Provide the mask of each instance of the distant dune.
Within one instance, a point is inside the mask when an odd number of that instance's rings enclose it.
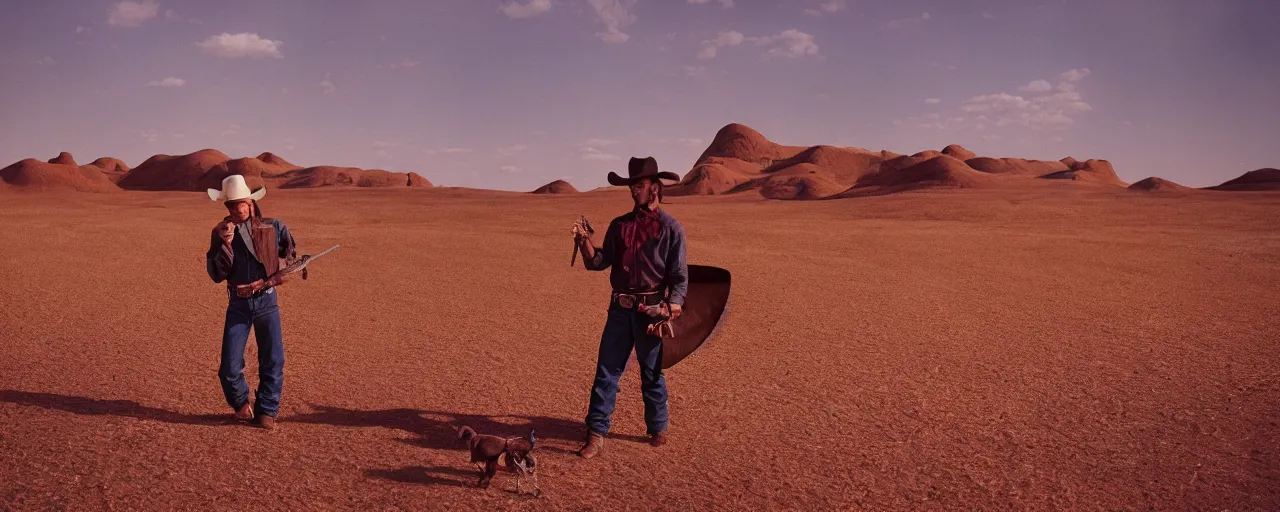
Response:
[[[580,192],[565,180],[555,180],[532,191],[533,194],[572,194]]]
[[[0,179],[9,187],[17,189],[50,191],[61,190],[70,190],[84,192],[116,192],[120,190],[103,169],[94,165],[78,166],[70,153],[62,152],[58,156],[47,161],[42,161],[32,158],[22,160],[0,170]]]
[[[1235,191],[1257,191],[1280,190],[1280,169],[1270,168],[1264,168],[1248,172],[1239,177],[1210,188],[1214,190]]]
[[[791,146],[775,143],[754,129],[738,123],[731,123],[722,128],[678,185],[671,188],[670,195],[733,194],[754,191],[769,199],[823,199],[926,188],[968,188],[1017,184],[1034,185],[1030,178],[1059,179],[1099,186],[1122,187],[1128,186],[1117,177],[1109,162],[1102,160],[1079,162],[1070,156],[1056,162],[1015,158],[982,157],[958,144],[947,145],[940,151],[930,149],[907,155],[855,147],[817,146]]]
[[[317,166],[285,172],[273,178],[284,181],[278,187],[283,188],[303,188],[352,186],[365,188],[382,187],[429,187],[433,186],[429,181],[416,173],[395,173],[379,169],[366,170],[352,167]]]
[[[1128,187],[1129,190],[1144,192],[1176,192],[1181,193],[1193,191],[1195,189],[1178,184],[1174,182],[1157,177],[1149,177],[1133,184]]]

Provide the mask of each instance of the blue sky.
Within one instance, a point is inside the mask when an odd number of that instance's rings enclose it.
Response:
[[[5,4],[0,34],[0,163],[31,157],[47,159],[69,150],[81,162],[114,155],[133,167],[155,153],[179,154],[212,147],[237,158],[272,151],[299,165],[340,165],[418,172],[440,185],[529,190],[554,179],[566,179],[582,190],[604,185],[607,171],[624,169],[628,156],[654,155],[662,168],[684,174],[718,129],[729,122],[747,123],[778,143],[848,145],[910,153],[958,142],[983,156],[1108,158],[1127,182],[1155,175],[1193,186],[1213,185],[1257,168],[1280,166],[1271,144],[1280,139],[1280,31],[1280,2],[1164,0],[951,0],[539,0],[339,1],[19,0]]]

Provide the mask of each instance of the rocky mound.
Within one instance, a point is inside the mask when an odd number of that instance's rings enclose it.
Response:
[[[833,196],[847,189],[848,185],[843,185],[828,178],[829,173],[820,167],[813,164],[804,163],[790,166],[787,174],[780,173],[765,179],[759,186],[759,192],[764,198],[789,200],[798,199],[820,199]]]
[[[1128,186],[1128,184],[1120,180],[1110,163],[1105,160],[1090,159],[1083,162],[1073,162],[1067,170],[1058,171],[1040,176],[1046,179],[1065,179],[1114,186]]]
[[[106,175],[111,182],[118,183],[131,169],[122,161],[115,158],[104,157],[98,159],[87,165],[81,167],[92,167]]]
[[[209,184],[203,178],[213,168],[230,160],[228,156],[214,149],[205,149],[190,154],[177,156],[162,154],[155,155],[127,173],[118,183],[121,188],[137,190],[160,190],[203,191],[220,185],[220,180],[216,186],[201,186]],[[251,189],[261,185],[260,180],[257,185],[250,183]]]
[[[822,174],[825,179],[835,183],[843,183],[846,187],[853,184],[860,178],[878,169],[882,159],[880,155],[858,148],[842,148],[824,145],[817,145],[803,150],[791,157],[777,162],[762,171],[767,174],[808,174],[815,173]],[[799,165],[799,170],[793,169]]]
[[[1248,172],[1236,178],[1210,188],[1214,190],[1245,191],[1280,190],[1280,169],[1270,168],[1264,168]]]
[[[999,178],[973,169],[960,160],[946,155],[939,155],[908,167],[894,170],[886,170],[864,177],[852,188],[840,195],[851,196],[870,191],[896,191],[923,188],[973,188],[992,184]]]
[[[285,181],[278,187],[287,189],[292,188],[337,187],[351,186],[368,188],[381,187],[432,187],[430,182],[416,173],[396,173],[379,169],[365,170],[353,167],[317,166],[288,172],[277,177]]]
[[[64,165],[78,166],[71,154],[67,152],[61,152],[58,156],[54,158],[46,161],[51,164]]]
[[[977,157],[976,154],[957,144],[952,144],[947,146],[942,150],[942,154],[955,158],[962,161],[966,161]]]
[[[684,176],[679,184],[665,189],[663,194],[668,196],[722,194],[733,190],[740,185],[751,181],[753,177],[759,175],[761,168],[755,164],[732,158],[710,157],[698,164]]]
[[[532,191],[533,194],[569,194],[578,193],[579,191],[566,181],[562,180],[555,180]]]
[[[977,157],[964,161],[968,166],[979,171],[992,174],[1000,174],[1024,176],[1042,176],[1057,172],[1069,170],[1068,166],[1062,162],[1050,161],[1029,160],[1018,158],[999,158]]]
[[[68,153],[63,153],[57,157],[46,162],[31,158],[22,160],[0,170],[0,179],[9,186],[19,189],[50,191],[64,190],[86,192],[117,192],[121,189],[114,183],[98,168],[91,166],[79,167]]]
[[[711,157],[731,158],[755,164],[761,169],[772,165],[775,161],[791,157],[805,149],[805,147],[783,146],[770,141],[757,131],[739,123],[730,123],[719,130],[710,144],[696,162],[700,163]]]
[[[1145,192],[1186,192],[1195,190],[1189,187],[1183,186],[1171,181],[1156,177],[1149,177],[1133,184],[1126,188],[1130,190]]]
[[[264,153],[257,158],[241,158],[225,161],[209,169],[200,179],[197,185],[199,190],[205,190],[211,188],[220,188],[222,180],[231,175],[236,174],[244,176],[247,185],[253,190],[266,185],[267,181],[275,179],[290,171],[299,170],[303,168],[290,163],[270,153]]]

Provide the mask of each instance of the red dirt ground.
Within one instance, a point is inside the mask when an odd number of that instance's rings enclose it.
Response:
[[[280,288],[287,358],[282,413],[275,432],[232,424],[216,379],[225,290],[206,277],[202,258],[212,226],[226,213],[202,193],[8,194],[1,203],[0,333],[0,509],[825,510],[1280,510],[1280,264],[1275,222],[1280,193],[1209,192],[1177,198],[1047,183],[1034,189],[965,189],[822,201],[767,201],[754,194],[670,198],[666,207],[688,230],[690,263],[723,266],[734,273],[733,302],[718,337],[669,371],[672,440],[658,450],[643,443],[643,410],[634,360],[623,379],[611,437],[601,457],[585,461],[571,454],[579,444],[608,290],[607,275],[569,266],[571,223],[582,213],[601,228],[630,205],[625,189],[575,194],[550,202],[530,194],[438,188],[270,190],[262,211],[285,220],[307,254],[343,244],[311,267],[310,278]],[[470,488],[477,474],[451,430],[463,421],[483,433],[516,436],[538,429],[542,498],[516,497],[513,476],[500,473],[489,490]],[[246,377],[256,387],[256,349],[248,349]]]

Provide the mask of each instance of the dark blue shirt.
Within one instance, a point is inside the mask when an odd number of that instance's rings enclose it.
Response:
[[[658,237],[647,240],[637,251],[634,264],[635,272],[623,265],[623,254],[627,247],[623,235],[625,225],[635,224],[637,214],[635,210],[613,219],[606,232],[602,247],[596,250],[593,258],[584,259],[584,266],[589,270],[601,271],[611,267],[610,282],[613,290],[622,293],[635,293],[655,291],[665,289],[669,291],[668,302],[684,305],[688,282],[685,231],[681,224],[661,208],[656,210],[661,228]]]
[[[210,246],[206,254],[206,270],[215,283],[225,281],[230,285],[248,284],[260,279],[268,278],[265,267],[260,261],[263,257],[276,257],[283,258],[291,256],[295,251],[296,243],[286,225],[278,219],[261,219],[271,224],[276,234],[276,244],[279,254],[275,255],[254,255],[252,241],[245,236],[248,231],[247,223],[236,229],[234,237],[229,249],[222,241],[216,230],[211,233]]]

